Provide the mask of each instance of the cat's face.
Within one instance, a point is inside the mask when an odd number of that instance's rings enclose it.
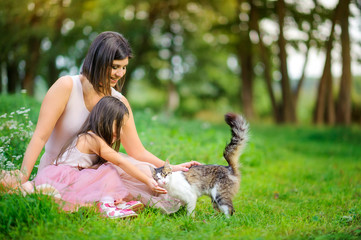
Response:
[[[167,185],[169,181],[169,176],[171,175],[172,171],[172,169],[170,165],[168,160],[167,159],[164,166],[159,168],[151,168],[153,178],[157,181],[160,186],[163,187]]]

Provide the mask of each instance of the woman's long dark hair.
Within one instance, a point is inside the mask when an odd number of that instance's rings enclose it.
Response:
[[[128,41],[120,34],[116,32],[109,32],[104,32],[98,35],[93,41],[84,60],[81,70],[81,74],[85,76],[89,80],[96,92],[101,93],[105,95],[111,95],[111,89],[109,80],[111,72],[111,67],[114,60],[122,60],[128,57],[129,59],[132,58],[132,50]],[[118,91],[124,85],[125,76],[123,76],[119,85],[117,85]]]
[[[124,116],[129,114],[128,110],[124,103],[117,98],[110,96],[105,96],[96,104],[90,113],[88,117],[80,129],[76,134],[74,138],[70,139],[63,147],[59,154],[57,160],[63,155],[65,151],[70,149],[76,145],[70,146],[73,142],[75,138],[83,134],[87,134],[92,136],[91,132],[102,138],[108,145],[117,151],[119,151],[121,142],[119,134],[124,120]],[[116,134],[118,134],[114,143],[113,140],[113,125],[115,121]],[[98,163],[103,163],[106,161],[100,158],[99,159]]]

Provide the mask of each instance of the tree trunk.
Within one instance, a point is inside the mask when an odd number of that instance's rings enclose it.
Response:
[[[342,124],[349,125],[351,122],[351,90],[352,84],[351,65],[350,46],[349,25],[349,21],[348,19],[350,14],[349,9],[350,0],[344,0],[340,2],[340,10],[341,12],[339,20],[340,22],[342,32],[341,33],[342,57],[342,74],[340,84],[340,90],[337,102],[337,123]]]
[[[332,24],[329,38],[326,44],[326,56],[324,68],[323,73],[319,82],[317,97],[316,102],[316,106],[314,114],[314,124],[324,124],[325,122],[332,125],[335,121],[335,112],[333,98],[332,78],[331,65],[331,53],[333,45],[333,38],[336,21],[338,18],[340,1],[335,9],[334,15],[332,20]]]
[[[48,63],[48,82],[47,80],[48,88],[50,88],[52,86],[59,77],[60,71],[57,69],[56,65],[56,61],[55,59],[51,59]]]
[[[302,68],[302,73],[300,78],[297,83],[297,86],[294,92],[293,97],[294,101],[294,105],[297,106],[298,101],[300,92],[303,84],[304,83],[306,68],[309,59],[310,41],[311,36],[311,32],[310,30],[308,37],[309,35],[309,38],[307,42],[307,50],[305,56],[305,61]],[[297,107],[296,108],[297,110]]]
[[[328,78],[326,78],[326,108],[325,122],[329,125],[334,125],[336,118],[335,108],[333,92],[333,77],[332,79],[331,67],[329,70]]]
[[[28,45],[29,58],[27,59],[25,69],[25,74],[22,86],[23,89],[26,89],[27,93],[31,96],[35,95],[34,94],[34,82],[36,74],[37,65],[40,57],[40,47],[41,41],[35,37],[31,37],[29,40]]]
[[[16,91],[17,86],[19,82],[18,63],[13,61],[8,61],[6,67],[7,77],[8,81],[7,86],[7,93],[12,94],[14,94]]]
[[[250,18],[249,20],[248,29],[240,33],[240,40],[238,46],[238,59],[240,63],[241,67],[241,80],[240,99],[243,107],[243,111],[246,117],[250,120],[254,118],[253,97],[253,65],[252,48],[252,44],[249,35],[252,23],[254,19],[254,13],[255,9],[253,7],[252,0],[247,0],[251,6],[250,12],[249,14]],[[243,2],[242,1],[238,1],[239,5]],[[237,14],[239,15],[240,13],[238,10]]]
[[[277,11],[279,19],[279,34],[278,43],[279,49],[280,69],[282,77],[281,81],[282,93],[282,113],[283,121],[288,123],[292,123],[296,122],[296,117],[294,104],[290,86],[289,76],[288,75],[287,62],[286,45],[286,41],[284,37],[284,31],[283,33],[285,13],[286,8],[284,0],[278,0],[277,5]]]
[[[263,62],[264,68],[264,75],[267,89],[270,100],[273,113],[273,115],[275,122],[279,123],[281,120],[280,112],[278,108],[273,88],[272,86],[271,67],[269,59],[270,59],[269,53],[263,42],[263,37],[261,32],[259,28],[259,21],[258,8],[253,4],[252,3],[251,8],[252,9],[253,7],[254,11],[254,19],[252,27],[252,29],[256,31],[258,35],[259,40],[258,44],[261,57],[261,61]]]
[[[297,109],[298,102],[299,98],[299,96],[302,86],[303,85],[306,73],[306,68],[308,63],[310,50],[311,46],[311,42],[313,39],[313,32],[315,29],[317,24],[315,20],[313,20],[310,22],[311,28],[308,32],[308,38],[306,42],[306,47],[307,49],[305,55],[305,61],[303,65],[302,72],[300,79],[298,81],[297,86],[293,94],[294,99],[294,103]],[[311,15],[313,19],[316,13],[316,9],[319,8],[319,4],[318,4],[317,0],[313,0],[313,2],[315,6],[311,11],[310,15]]]
[[[245,54],[240,54],[239,58],[241,63],[241,99],[245,116],[250,120],[254,118],[253,99],[253,77],[252,60],[251,51],[247,50],[243,53]],[[250,46],[247,48],[249,49],[252,47]],[[250,41],[249,44],[251,44]]]

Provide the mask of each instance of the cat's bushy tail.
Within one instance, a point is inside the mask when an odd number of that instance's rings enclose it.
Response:
[[[240,115],[232,113],[227,113],[225,116],[225,120],[227,124],[231,127],[231,131],[232,135],[231,141],[226,147],[223,154],[224,157],[227,161],[229,165],[232,169],[234,174],[239,177],[240,176],[239,167],[239,158],[247,142],[248,138],[248,134],[249,126],[246,120]]]

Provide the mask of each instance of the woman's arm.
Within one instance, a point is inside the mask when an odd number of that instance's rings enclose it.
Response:
[[[22,175],[21,180],[22,183],[26,182],[29,178],[36,161],[42,150],[45,144],[49,138],[54,128],[56,123],[62,114],[69,99],[73,85],[71,77],[67,76],[58,79],[52,86],[48,91],[42,103],[40,111],[36,128],[28,146],[26,150],[21,168]]]
[[[105,141],[93,133],[92,135],[84,135],[78,139],[77,148],[80,141],[83,144],[77,149],[83,149],[87,147],[92,152],[96,154],[101,157],[107,161],[112,163],[118,166],[131,176],[151,187],[149,188],[158,193],[163,194],[167,193],[167,191],[159,186],[154,179],[149,177],[128,161],[113,149],[107,145]],[[79,139],[81,138],[87,138],[85,139]],[[87,143],[87,146],[83,145]]]
[[[129,116],[122,128],[121,138],[121,142],[127,154],[135,159],[142,161],[151,163],[157,167],[160,167],[164,165],[164,161],[161,160],[157,157],[145,149],[145,148],[141,142],[136,129],[133,113],[129,103],[125,97],[123,96],[121,100],[127,107],[129,112]]]
[[[138,160],[151,163],[157,167],[160,167],[164,165],[164,161],[161,160],[157,157],[145,149],[139,138],[136,128],[133,114],[129,103],[123,95],[122,100],[127,107],[129,112],[129,117],[128,119],[122,128],[121,142],[128,155]],[[181,164],[172,166],[173,171],[187,171],[190,166],[197,165],[201,164],[195,161],[185,163]]]
[[[129,112],[129,117],[128,119],[122,128],[121,142],[128,155],[138,160],[148,162],[158,167],[162,167],[164,165],[164,161],[160,159],[145,149],[139,138],[136,128],[133,114],[129,103],[123,95],[122,100],[127,107]],[[176,165],[172,165],[173,171],[187,171],[190,166],[197,165],[201,164],[195,161],[191,161],[182,164]]]

